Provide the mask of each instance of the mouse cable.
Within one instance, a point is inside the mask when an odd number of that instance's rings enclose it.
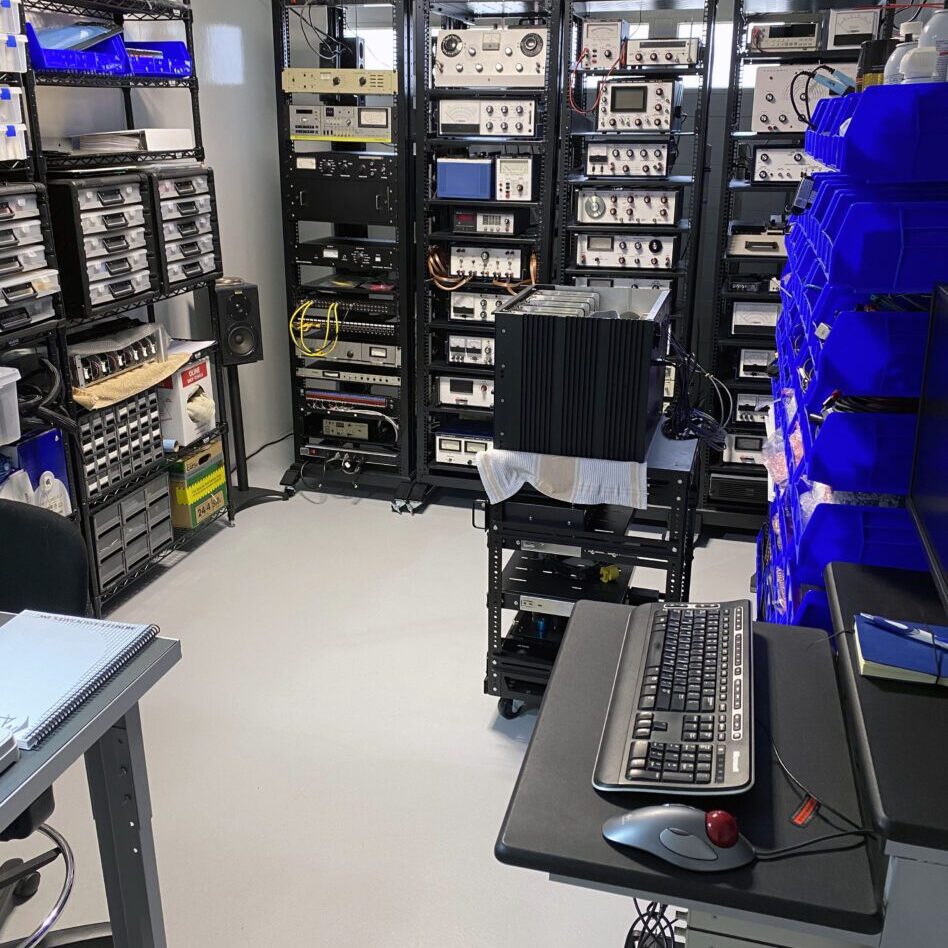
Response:
[[[786,847],[773,850],[757,851],[757,861],[773,861],[793,854],[817,844],[838,839],[858,837],[863,839],[876,836],[876,831],[869,829],[857,829],[826,835]]]
[[[819,797],[806,785],[794,775],[783,759],[770,730],[770,729],[758,719],[757,724],[766,732],[778,765],[789,780],[805,795],[817,803],[819,807],[830,812],[856,830],[864,830],[861,825],[824,801]]]

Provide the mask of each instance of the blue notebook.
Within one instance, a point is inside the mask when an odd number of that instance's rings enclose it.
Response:
[[[919,683],[948,685],[948,628],[899,620],[892,624],[902,626],[907,630],[902,633],[859,614],[855,619],[855,639],[860,670],[863,675]]]
[[[0,627],[0,727],[13,732],[20,749],[32,749],[64,721],[90,696],[157,635],[157,627],[25,611]]]

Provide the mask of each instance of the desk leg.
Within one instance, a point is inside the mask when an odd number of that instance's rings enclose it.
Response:
[[[86,767],[93,813],[95,819],[109,912],[115,948],[167,948],[161,905],[154,842],[151,830],[151,806],[139,709],[137,704],[120,722],[109,730],[85,755]]]

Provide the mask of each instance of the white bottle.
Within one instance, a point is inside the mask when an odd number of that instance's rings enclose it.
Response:
[[[925,47],[919,46],[907,53],[904,57],[901,64],[903,75],[903,84],[931,83],[937,81],[934,75],[937,66],[938,56],[934,47]]]
[[[935,68],[934,81],[945,81],[948,74],[948,10],[943,9],[937,11],[926,23],[919,40],[919,47],[929,47],[935,50],[937,59]]]
[[[884,84],[902,84],[904,77],[902,70],[902,61],[907,53],[916,48],[923,25],[917,22],[904,24],[901,31],[902,40],[887,60],[884,71]]]

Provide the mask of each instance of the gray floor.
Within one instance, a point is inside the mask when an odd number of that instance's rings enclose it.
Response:
[[[471,528],[469,511],[435,507],[417,519],[393,516],[383,502],[316,495],[245,512],[236,530],[223,530],[122,606],[116,617],[158,622],[164,634],[182,639],[184,660],[142,705],[168,941],[173,948],[283,944],[345,948],[456,948],[547,945],[557,948],[622,946],[631,919],[626,899],[555,884],[537,873],[503,867],[491,851],[535,718],[506,722],[495,716],[496,703],[484,696],[486,553],[484,536]],[[106,913],[83,770],[74,768],[58,786],[55,824],[74,843],[80,878],[66,918],[72,924],[101,921]],[[745,598],[754,564],[753,544],[715,540],[696,554],[692,598]],[[254,482],[274,484],[285,466],[286,448],[280,445],[253,462]],[[46,889],[21,912],[9,937],[36,920],[52,891]]]

